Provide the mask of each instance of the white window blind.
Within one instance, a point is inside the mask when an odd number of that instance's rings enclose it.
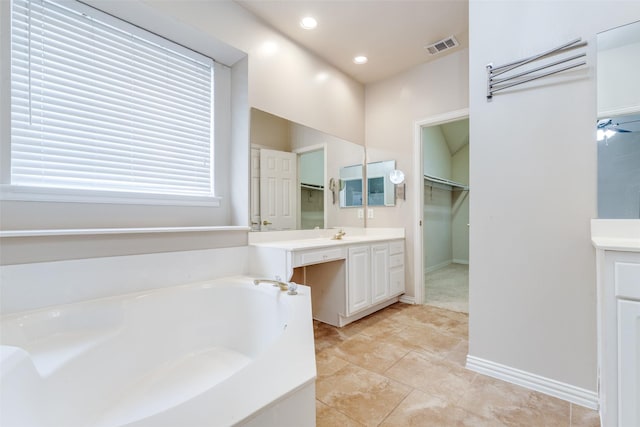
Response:
[[[82,4],[44,0],[14,0],[12,4],[11,79],[11,185],[65,189],[186,196],[213,197],[213,60]]]

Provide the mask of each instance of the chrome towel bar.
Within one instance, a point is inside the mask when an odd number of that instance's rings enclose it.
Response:
[[[568,57],[515,74],[497,79],[497,77],[522,66],[547,57],[564,53],[570,50],[583,47],[587,45],[586,41],[582,42],[580,37],[571,41],[552,49],[530,57],[499,66],[495,67],[491,64],[486,65],[487,73],[487,100],[492,100],[493,94],[501,90],[554,74],[578,67],[586,64],[586,61],[570,62],[586,56],[585,52]],[[543,73],[531,74],[551,67],[556,67]],[[567,65],[560,67],[559,66],[566,63]]]

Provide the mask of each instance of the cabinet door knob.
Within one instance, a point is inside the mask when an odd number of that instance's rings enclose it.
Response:
[[[264,220],[262,223],[262,225],[266,226],[267,225],[271,225],[272,223],[267,220]]]

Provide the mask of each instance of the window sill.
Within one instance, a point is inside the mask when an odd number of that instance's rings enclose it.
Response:
[[[251,227],[245,226],[192,226],[188,227],[152,227],[130,228],[101,228],[79,229],[53,229],[31,230],[6,230],[0,231],[0,238],[19,237],[36,237],[59,236],[84,235],[125,234],[171,233],[182,233],[205,232],[228,231],[249,231]]]

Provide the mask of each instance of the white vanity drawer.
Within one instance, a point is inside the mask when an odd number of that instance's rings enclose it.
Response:
[[[639,299],[640,301],[640,263],[616,261],[614,269],[615,273],[615,287],[616,297],[620,298]]]
[[[293,262],[293,267],[327,262],[339,259],[346,259],[346,250],[343,248],[332,248],[330,249],[316,250],[297,252],[294,253]]]
[[[390,271],[389,276],[390,286],[390,290],[389,294],[392,296],[400,294],[405,292],[405,272],[403,268],[397,268]]]
[[[389,258],[389,268],[401,267],[404,263],[404,254],[397,254],[395,255],[391,255]]]
[[[389,252],[391,255],[398,254],[403,254],[404,252],[404,241],[395,241],[389,243]]]

